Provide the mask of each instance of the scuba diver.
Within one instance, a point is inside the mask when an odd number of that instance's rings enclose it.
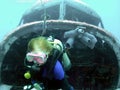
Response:
[[[71,63],[68,56],[67,55],[65,51],[61,41],[57,39],[55,39],[51,36],[48,37],[48,38],[41,36],[39,36],[31,39],[28,44],[28,50],[25,58],[24,63],[27,68],[27,71],[25,72],[24,77],[33,85],[36,90],[60,90],[74,90],[74,89],[69,83],[67,80],[65,72],[65,70],[69,70],[71,66]],[[24,89],[27,90],[33,90],[31,89]]]

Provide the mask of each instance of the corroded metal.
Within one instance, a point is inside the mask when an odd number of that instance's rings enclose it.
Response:
[[[69,81],[74,85],[76,89],[80,89],[81,87],[94,88],[95,88],[94,84],[99,84],[105,87],[106,88],[116,88],[118,83],[119,73],[119,65],[118,63],[120,59],[120,55],[119,50],[120,46],[119,44],[113,36],[108,32],[103,29],[93,25],[85,23],[65,20],[47,20],[47,31],[45,35],[46,36],[50,36],[48,35],[54,34],[54,36],[64,42],[66,42],[66,38],[60,37],[64,35],[64,32],[75,29],[78,26],[82,26],[86,27],[85,31],[90,33],[94,35],[98,40],[98,42],[94,48],[95,49],[91,49],[87,47],[80,43],[78,39],[76,41],[73,48],[71,48],[68,52],[68,56],[69,54],[72,63],[72,67],[70,71],[67,72],[69,76]],[[24,25],[17,28],[10,34],[7,37],[1,44],[1,53],[0,55],[2,63],[2,82],[9,84],[16,84],[20,85],[26,83],[22,77],[18,78],[18,82],[16,82],[13,78],[18,77],[15,75],[21,76],[21,74],[23,74],[25,69],[20,66],[23,66],[23,62],[27,46],[28,41],[32,38],[40,35],[42,31],[41,26],[42,28],[43,21],[37,21],[28,24],[24,24]],[[9,81],[5,81],[6,76],[5,78],[4,76],[10,73],[10,69],[12,70],[11,72],[17,72],[17,74],[12,76],[7,79]],[[95,82],[91,87],[87,84],[92,84],[92,80],[96,81]],[[85,75],[84,78],[84,82],[80,81],[83,80],[83,76],[81,75]],[[90,81],[87,83],[86,79]],[[105,85],[102,84],[103,80]],[[111,79],[106,79],[107,77]],[[104,75],[109,74],[106,76]],[[78,75],[79,77],[75,76]],[[82,84],[79,83],[83,82],[82,83]],[[24,81],[25,83],[22,82]],[[100,81],[102,82],[97,82]]]

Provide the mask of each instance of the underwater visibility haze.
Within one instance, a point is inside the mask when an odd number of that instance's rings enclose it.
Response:
[[[71,61],[72,65],[70,69],[66,71],[67,77],[68,75],[68,80],[73,87],[77,90],[115,90],[120,87],[120,82],[119,80],[120,76],[119,72],[120,68],[120,44],[119,40],[120,38],[119,31],[120,27],[119,25],[120,21],[118,20],[120,14],[118,11],[118,4],[119,0],[114,1],[114,0],[108,1],[110,0],[91,0],[93,1],[87,0],[30,0],[14,0],[10,2],[5,0],[2,2],[8,5],[12,7],[5,7],[1,5],[2,9],[4,7],[6,12],[2,14],[0,18],[3,22],[0,34],[0,42],[1,40],[0,47],[0,90],[10,90],[23,90],[24,86],[30,85],[24,77],[24,74],[26,70],[24,66],[24,60],[26,53],[29,40],[37,36],[42,35],[46,37],[52,35],[56,38],[63,42],[63,43],[68,50],[67,52]],[[2,17],[5,17],[4,21]],[[9,8],[12,9],[13,10],[9,10]]]

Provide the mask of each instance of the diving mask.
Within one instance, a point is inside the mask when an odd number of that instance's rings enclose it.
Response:
[[[43,52],[30,52],[26,54],[26,57],[29,62],[33,62],[39,64],[40,65],[45,63],[48,57],[48,55]]]

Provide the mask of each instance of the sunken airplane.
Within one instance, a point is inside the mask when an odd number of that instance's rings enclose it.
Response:
[[[100,17],[95,11],[79,0],[40,0],[37,4],[30,9],[23,15],[19,24],[18,27],[3,40],[0,45],[0,81],[1,85],[0,86],[5,88],[5,86],[10,88],[8,89],[9,90],[23,90],[24,86],[28,84],[25,78],[24,77],[25,70],[24,63],[24,59],[26,54],[27,46],[28,41],[32,38],[40,35],[47,36],[53,35],[56,38],[60,40],[64,43],[65,47],[68,48],[68,54],[70,59],[72,63],[72,66],[70,70],[66,71],[67,75],[69,76],[68,79],[70,83],[74,86],[75,90],[114,90],[120,87],[119,83],[120,73],[119,75],[120,61],[120,45],[113,35],[108,32],[109,31],[104,30],[104,28]],[[9,89],[13,87],[15,89]],[[25,90],[29,90],[31,89],[27,89]]]

